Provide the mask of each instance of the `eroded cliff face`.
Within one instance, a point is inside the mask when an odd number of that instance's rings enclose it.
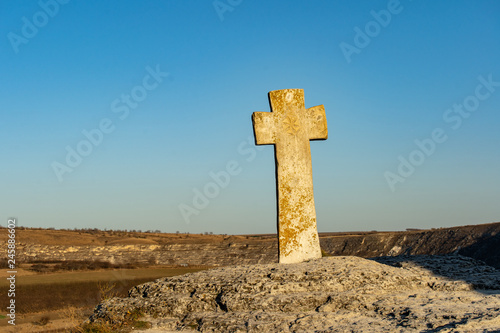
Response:
[[[169,239],[168,244],[146,239],[154,244],[59,245],[30,242],[28,237],[22,238],[16,249],[16,257],[19,262],[82,260],[99,260],[117,264],[135,263],[169,265],[195,265],[220,266],[265,263],[276,263],[278,259],[278,241],[276,236],[236,236],[224,237],[215,235],[197,239]],[[367,258],[384,256],[436,254],[456,253],[484,261],[489,265],[500,269],[500,223],[416,231],[326,234],[320,234],[320,243],[324,252],[336,256],[356,256]],[[6,246],[0,251],[6,252]]]
[[[277,245],[272,242],[262,242],[255,244],[235,243],[199,244],[139,245],[71,246],[62,246],[31,244],[19,244],[18,249],[18,261],[23,262],[32,262],[43,261],[52,262],[72,260],[98,260],[118,264],[138,263],[142,264],[204,266],[225,266],[235,264],[249,264],[277,262]]]
[[[404,254],[408,255],[439,254],[455,253],[481,260],[493,267],[500,268],[500,223],[478,225],[417,231],[374,233],[362,235],[347,235],[323,237],[320,238],[322,249],[332,255],[353,255],[366,258],[384,256],[394,256]]]

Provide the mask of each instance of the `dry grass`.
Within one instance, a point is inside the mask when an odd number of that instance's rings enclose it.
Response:
[[[46,315],[42,315],[39,320],[34,322],[33,323],[33,324],[41,326],[45,326],[46,325],[51,321],[50,316]]]
[[[22,314],[56,310],[70,307],[81,308],[88,308],[97,305],[104,297],[108,298],[114,296],[125,297],[129,289],[136,285],[162,277],[178,275],[201,270],[192,268],[152,268],[148,269],[104,271],[77,272],[33,275],[24,277],[16,282],[16,295],[17,313]],[[0,289],[0,307],[4,308],[8,306],[7,292],[9,288],[3,280]]]
[[[105,301],[111,298],[120,296],[117,290],[117,288],[116,283],[111,283],[109,281],[105,282],[98,282],[97,285],[98,288],[100,301]]]
[[[62,272],[42,274],[33,274],[24,276],[16,281],[16,286],[34,285],[39,286],[47,284],[58,284],[84,282],[95,282],[100,281],[119,282],[123,280],[140,279],[154,279],[162,277],[180,275],[187,273],[199,271],[209,267],[189,267],[173,268],[157,267],[151,268],[129,269],[107,270],[89,271]],[[0,289],[8,286],[8,280],[4,279],[0,279]]]
[[[69,323],[69,326],[73,328],[73,332],[82,333],[84,332],[82,323],[86,315],[85,311],[83,309],[74,307],[72,305],[61,310],[62,317]]]
[[[133,286],[162,277],[178,275],[201,270],[207,268],[183,268],[152,268],[73,272],[30,275],[24,276],[16,281],[16,311],[19,323],[24,325],[16,325],[16,331],[23,332],[109,333],[114,332],[127,332],[132,327],[145,329],[149,327],[149,323],[140,320],[142,313],[130,313],[125,324],[118,327],[106,324],[85,324],[84,322],[90,315],[94,307],[105,300],[114,297],[125,297]],[[9,299],[7,295],[8,286],[1,280],[0,293],[0,307],[5,308]],[[6,327],[4,322],[0,327],[0,331]]]

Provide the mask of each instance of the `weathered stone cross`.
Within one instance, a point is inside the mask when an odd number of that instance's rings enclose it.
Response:
[[[272,112],[254,112],[252,116],[256,145],[275,144],[276,172],[277,176],[279,263],[294,263],[321,257],[321,253],[316,223],[316,213],[314,203],[310,140],[326,140],[328,135],[325,111],[323,105],[313,107],[306,109],[304,102],[304,93],[302,89],[287,89],[268,92]]]

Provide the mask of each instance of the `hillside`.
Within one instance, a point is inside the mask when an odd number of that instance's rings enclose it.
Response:
[[[104,231],[95,229],[81,230],[62,230],[20,228],[16,229],[17,260],[24,263],[45,261],[86,260],[90,258],[115,263],[126,263],[133,262],[166,265],[202,265],[221,266],[235,264],[269,263],[277,262],[277,235],[218,235],[142,232]],[[321,246],[326,254],[346,256],[351,255],[367,258],[380,256],[438,254],[456,253],[481,260],[492,266],[500,268],[500,223],[495,223],[426,230],[414,230],[398,232],[388,232],[320,233]],[[7,231],[0,232],[0,240],[4,242],[7,238]]]

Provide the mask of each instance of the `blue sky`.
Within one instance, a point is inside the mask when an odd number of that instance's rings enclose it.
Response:
[[[1,170],[0,212],[3,221],[14,215],[23,226],[64,228],[159,229],[166,232],[265,233],[276,232],[276,209],[273,150],[271,146],[255,147],[250,114],[255,111],[270,111],[267,92],[279,89],[304,88],[306,107],[325,105],[329,131],[329,140],[311,142],[316,207],[319,231],[384,230],[439,227],[500,221],[500,38],[500,4],[496,1],[369,1],[150,1],[121,1],[43,0],[39,1],[5,1],[0,4],[1,120],[0,124]],[[224,175],[229,164],[232,174]]]

